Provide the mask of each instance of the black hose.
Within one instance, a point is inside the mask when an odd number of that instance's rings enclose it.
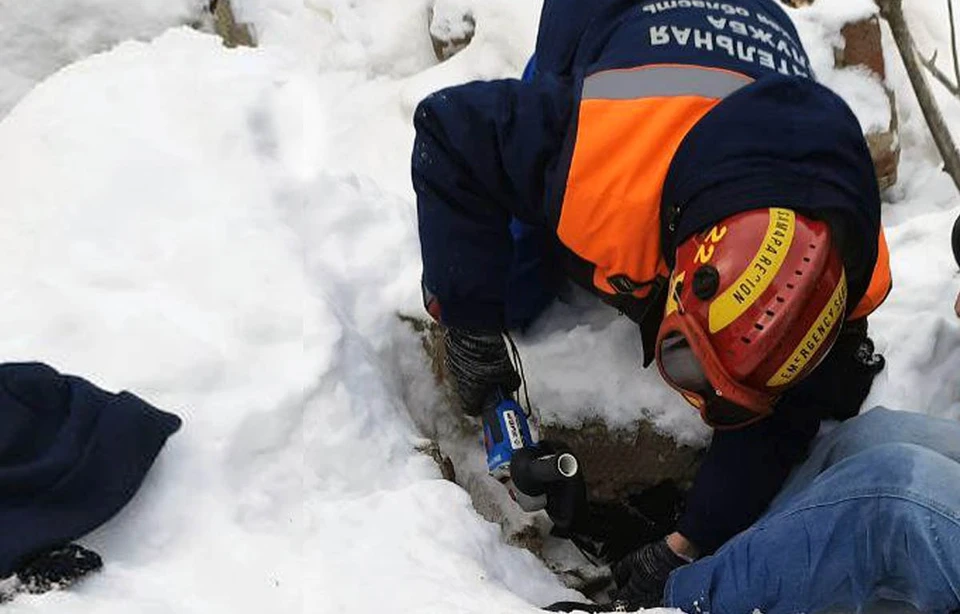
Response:
[[[579,463],[574,455],[568,452],[556,453],[543,455],[535,449],[523,449],[515,452],[511,460],[510,470],[513,483],[521,492],[534,497],[545,494],[550,485],[576,478],[580,472]]]

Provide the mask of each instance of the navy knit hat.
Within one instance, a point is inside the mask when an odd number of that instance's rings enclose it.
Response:
[[[674,158],[664,186],[663,253],[672,267],[675,248],[686,238],[740,212],[757,208],[778,207],[791,209],[817,219],[843,220],[846,242],[841,248],[849,286],[849,304],[857,305],[867,288],[878,256],[877,238],[880,230],[880,194],[873,164],[860,125],[851,110],[837,94],[809,79],[766,76],[723,100],[690,131]],[[681,211],[670,218],[674,207]]]
[[[8,576],[34,553],[75,540],[108,520],[132,498],[167,438],[181,426],[178,416],[158,410],[129,392],[109,393],[78,377],[62,375],[50,367],[40,363],[0,363],[0,577]]]

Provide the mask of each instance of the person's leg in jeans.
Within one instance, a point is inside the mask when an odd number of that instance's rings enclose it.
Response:
[[[767,511],[767,515],[774,513],[797,493],[804,489],[829,467],[854,454],[884,443],[911,443],[926,447],[960,463],[960,422],[931,418],[925,415],[876,407],[851,420],[845,422],[815,443],[807,459],[790,477]]]
[[[858,609],[880,599],[909,602],[923,612],[951,612],[960,606],[960,423],[879,409],[853,419],[817,443],[808,461],[799,469],[763,518],[712,555],[676,571],[670,577],[665,596],[667,605],[689,612],[742,613],[758,609],[766,614],[806,612],[811,614],[835,607]]]

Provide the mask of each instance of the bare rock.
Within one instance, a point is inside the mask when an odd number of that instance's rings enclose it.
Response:
[[[437,442],[433,441],[428,442],[416,448],[418,452],[430,457],[437,465],[444,480],[452,482],[456,482],[456,475],[455,468],[452,461],[449,456],[444,453]]]
[[[886,74],[879,17],[874,16],[868,19],[845,25],[841,31],[844,41],[843,49],[835,49],[835,60],[837,67],[862,67],[871,71],[881,82],[885,82]],[[895,97],[891,89],[885,85],[892,121],[886,130],[869,132],[865,136],[874,164],[880,188],[885,189],[894,185],[898,178],[898,169],[900,154],[898,115]]]
[[[237,23],[231,4],[231,0],[210,0],[209,9],[214,19],[214,28],[216,32],[222,39],[225,46],[232,48],[240,46],[255,47],[256,45],[251,26],[245,23]]]
[[[435,53],[438,60],[445,61],[469,45],[475,34],[476,24],[474,16],[467,7],[457,0],[436,0],[428,11],[429,29]]]
[[[846,24],[840,32],[844,40],[844,48],[835,50],[836,63],[837,67],[863,66],[868,68],[872,71],[882,80],[886,80],[886,75],[879,19],[876,15],[871,18],[854,23]]]
[[[899,130],[897,109],[894,92],[886,88],[887,95],[890,101],[891,115],[891,125],[887,131],[867,133],[866,140],[874,163],[879,185],[881,190],[889,188],[896,184],[898,177],[898,170],[901,150],[899,140]]]

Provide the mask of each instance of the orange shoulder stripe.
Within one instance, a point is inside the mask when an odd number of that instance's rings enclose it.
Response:
[[[637,288],[632,294],[642,299],[650,290],[639,286],[667,273],[660,246],[660,213],[663,183],[674,155],[687,133],[724,97],[753,81],[749,77],[727,70],[681,65],[653,65],[633,69],[602,71],[585,79],[579,114],[578,130],[557,232],[562,242],[577,255],[595,265],[594,286],[610,295],[618,292],[608,281],[613,277],[626,276]]]
[[[867,316],[880,306],[885,300],[892,288],[892,273],[890,267],[890,253],[882,226],[878,238],[878,257],[867,291],[856,307],[848,317],[849,321]]]

